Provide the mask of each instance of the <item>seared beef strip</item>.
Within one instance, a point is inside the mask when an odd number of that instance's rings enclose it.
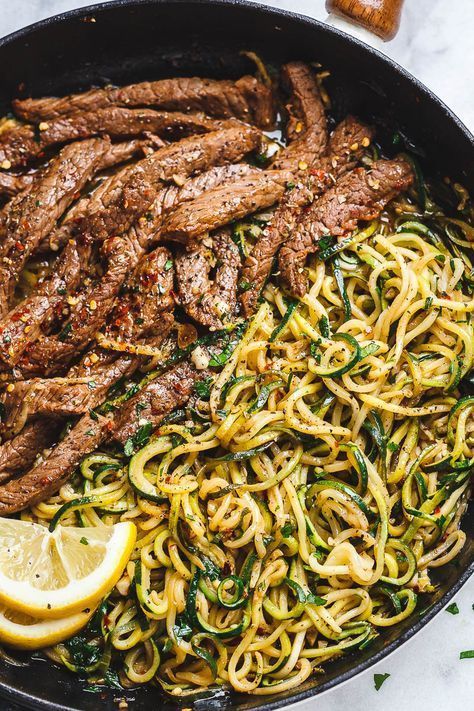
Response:
[[[161,237],[185,243],[195,238],[202,237],[210,232],[231,222],[268,207],[279,201],[283,195],[287,185],[292,180],[292,174],[287,171],[264,171],[254,176],[249,176],[242,180],[234,183],[229,187],[225,185],[207,191],[193,201],[183,203],[172,212],[164,223]]]
[[[160,335],[163,331],[163,323],[157,316],[163,312],[172,311],[174,306],[173,291],[173,281],[174,273],[172,255],[170,251],[164,247],[159,247],[140,260],[123,295],[118,299],[110,320],[106,335],[114,335],[125,340],[138,335],[141,339]]]
[[[86,92],[59,98],[46,98],[18,100],[12,102],[17,115],[27,121],[38,122],[73,113],[77,111],[92,111],[111,106],[150,106],[171,111],[202,111],[209,115],[221,118],[236,117],[264,128],[272,127],[274,119],[273,100],[270,89],[251,76],[245,76],[236,81],[195,78],[175,78],[134,84],[122,87],[109,87],[90,90]]]
[[[16,282],[22,269],[41,241],[51,230],[59,218],[94,173],[98,165],[110,146],[109,140],[91,139],[87,141],[66,146],[60,153],[47,167],[44,172],[25,193],[21,193],[8,204],[6,218],[0,229],[0,236],[2,240],[0,244],[0,315],[7,311]]]
[[[131,357],[124,357],[114,360],[110,357],[104,357],[102,361],[97,362],[90,376],[78,377],[68,376],[64,378],[37,378],[14,383],[13,390],[2,394],[7,415],[3,424],[4,431],[10,436],[19,433],[27,421],[39,415],[53,415],[57,417],[69,417],[82,414],[95,407],[102,402],[108,389],[121,378],[130,376],[136,368]]]
[[[243,124],[236,124],[235,126],[203,135],[189,137],[161,149],[130,167],[126,173],[116,177],[112,188],[102,196],[101,204],[84,218],[80,227],[80,232],[89,234],[92,238],[102,240],[111,234],[120,234],[127,230],[133,222],[146,212],[156,196],[163,182],[180,181],[193,174],[203,172],[211,167],[236,162],[257,146],[261,136],[260,132]]]
[[[279,169],[296,170],[310,165],[325,152],[328,141],[328,133],[324,107],[318,86],[315,79],[313,70],[306,64],[299,62],[293,62],[285,65],[282,72],[284,80],[288,86],[291,93],[289,108],[290,116],[288,127],[288,137],[291,142],[289,146],[277,154],[272,164],[272,168]]]
[[[145,156],[166,145],[164,141],[154,134],[150,134],[143,138],[137,138],[117,143],[111,144],[107,152],[103,157],[98,167],[98,171],[106,170],[131,160],[132,158]]]
[[[61,427],[54,419],[44,418],[26,425],[18,435],[0,445],[0,482],[1,484],[20,472],[28,470],[33,464],[38,455],[45,449],[51,446],[57,438]]]
[[[290,96],[286,107],[288,118],[286,129],[286,135],[288,142],[301,138],[311,127],[316,127],[320,134],[320,144],[326,143],[326,123],[325,112],[318,85],[315,78],[315,71],[311,66],[299,61],[292,61],[282,67],[281,74],[282,83]]]
[[[36,172],[24,174],[2,171],[0,169],[0,196],[12,197],[20,193],[32,184],[36,176]]]
[[[57,491],[69,478],[84,456],[95,450],[108,438],[123,443],[135,434],[140,427],[139,422],[145,419],[150,422],[154,428],[158,427],[163,418],[175,408],[184,405],[192,393],[195,382],[207,375],[204,371],[197,371],[189,364],[185,362],[152,381],[122,406],[117,413],[106,416],[85,414],[46,458],[21,477],[12,480],[0,487],[0,515],[10,514],[23,509],[47,498]]]
[[[118,442],[123,443],[129,438],[135,435],[140,426],[139,422],[145,420],[151,423],[154,430],[159,425],[164,416],[176,408],[185,404],[191,395],[195,383],[208,375],[207,371],[197,371],[191,363],[185,361],[149,383],[130,399],[123,404],[115,416],[110,438]]]
[[[150,132],[167,139],[174,140],[188,135],[204,133],[219,129],[221,122],[209,118],[201,114],[187,114],[179,112],[159,112],[149,109],[134,109],[110,106],[96,111],[82,112],[60,117],[48,122],[39,123],[39,127],[20,124],[11,129],[0,134],[0,163],[6,160],[13,166],[21,166],[38,157],[49,147],[98,135],[107,135],[113,138],[119,138],[135,136]]]
[[[312,204],[299,223],[291,239],[285,243],[280,251],[279,264],[282,278],[293,295],[301,297],[307,292],[307,278],[304,272],[305,259],[311,254],[317,252],[319,239],[325,235],[341,237],[356,229],[359,220],[367,221],[376,218],[388,202],[410,186],[413,181],[413,172],[409,163],[400,158],[395,160],[380,160],[374,163],[369,171],[360,168],[352,171],[342,178],[318,200]]]
[[[110,187],[114,182],[117,176],[124,172],[128,172],[129,166],[125,166],[118,174],[104,178],[95,190],[78,200],[67,213],[62,221],[60,226],[47,235],[38,246],[35,254],[41,254],[52,251],[59,251],[73,235],[75,226],[87,213],[88,209],[99,203],[101,197]],[[135,156],[144,156],[165,145],[162,141],[154,136],[144,139],[135,139],[127,142],[112,144],[95,170],[100,171],[108,169],[126,162]]]
[[[353,117],[349,116],[336,127],[330,138],[327,153],[315,162],[309,170],[300,171],[296,174],[297,180],[294,188],[286,193],[281,203],[276,209],[270,221],[262,232],[250,255],[246,259],[241,276],[241,281],[249,287],[241,296],[241,302],[245,316],[248,318],[255,310],[258,297],[270,273],[273,261],[280,247],[293,232],[304,208],[331,186],[336,179],[356,166],[373,135],[373,130]]]
[[[37,286],[26,299],[22,301],[0,321],[0,360],[6,366],[11,368],[15,366],[28,344],[36,340],[40,335],[42,325],[64,304],[68,294],[72,293],[78,286],[81,273],[81,255],[77,245],[74,241],[70,241],[54,264],[50,274],[41,282]]]
[[[187,314],[197,322],[212,329],[223,328],[225,324],[231,321],[235,314],[237,299],[237,284],[240,261],[239,252],[228,231],[223,231],[213,236],[211,249],[202,241],[194,251],[185,252],[177,256],[175,264],[179,299]],[[213,261],[215,265],[215,275],[213,283],[209,277]]]
[[[54,447],[47,457],[35,465],[29,472],[18,478],[13,479],[0,487],[0,515],[10,514],[42,501],[57,491],[69,478],[84,456],[93,451],[103,442],[111,426],[111,418],[98,415],[92,416],[87,412],[74,426],[61,442]]]
[[[57,373],[88,345],[112,309],[116,296],[128,273],[136,265],[138,258],[133,245],[127,237],[112,237],[105,241],[101,250],[107,262],[107,268],[103,276],[97,283],[93,283],[78,304],[72,307],[71,314],[59,334],[41,337],[27,349],[24,355],[27,364],[35,369],[51,374]]]

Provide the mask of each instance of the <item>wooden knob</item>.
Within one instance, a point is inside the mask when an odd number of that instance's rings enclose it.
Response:
[[[356,23],[366,28],[386,40],[392,39],[396,34],[399,28],[402,8],[404,0],[326,0],[326,8],[328,12],[332,12],[350,19]]]

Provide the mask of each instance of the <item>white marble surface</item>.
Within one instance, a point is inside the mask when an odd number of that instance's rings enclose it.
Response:
[[[454,597],[461,611],[456,617],[444,611],[411,641],[384,661],[351,681],[312,700],[298,705],[301,711],[316,709],[320,711],[367,711],[374,707],[381,711],[410,711],[415,707],[432,711],[469,711],[474,708],[474,659],[459,660],[459,651],[474,648],[474,578]],[[472,89],[474,74],[474,0],[406,0],[401,29],[396,39],[386,45],[364,34],[364,38],[400,63],[437,93],[474,132],[474,97]],[[41,18],[86,4],[83,0],[0,0],[0,35],[4,35]],[[265,4],[293,10],[323,20],[327,19],[323,0],[273,0]],[[379,692],[374,690],[373,673],[391,673]],[[339,20],[329,19],[338,26],[347,29]],[[361,31],[349,28],[350,32],[362,37]]]

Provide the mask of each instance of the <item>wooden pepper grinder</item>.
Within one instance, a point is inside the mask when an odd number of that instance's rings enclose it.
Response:
[[[399,28],[402,9],[404,0],[326,0],[326,8],[328,12],[337,14],[349,19],[376,34],[385,41],[392,39],[396,34]]]

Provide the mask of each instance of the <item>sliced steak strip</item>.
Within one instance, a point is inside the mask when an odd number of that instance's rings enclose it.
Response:
[[[76,223],[85,216],[90,206],[94,205],[93,199],[97,203],[102,195],[107,191],[115,179],[116,175],[103,178],[99,186],[76,202],[66,214],[60,225],[43,239],[36,250],[36,254],[41,254],[60,251],[73,235]],[[97,167],[98,172],[109,169],[126,162],[135,157],[142,157],[165,145],[163,141],[154,136],[144,139],[136,139],[126,142],[112,144]],[[123,170],[127,171],[130,166],[126,166]]]
[[[98,171],[106,170],[126,162],[132,159],[148,155],[158,149],[165,146],[165,142],[155,135],[151,134],[145,138],[134,139],[117,143],[111,144],[108,151],[103,157],[101,162],[98,167]]]
[[[76,306],[72,307],[71,314],[58,335],[42,336],[25,351],[24,358],[27,367],[32,365],[35,370],[50,374],[57,373],[85,348],[94,337],[112,308],[117,294],[131,268],[135,266],[138,261],[134,246],[128,238],[112,237],[104,242],[102,252],[107,264],[107,268],[103,276],[97,283],[93,283]]]
[[[46,458],[21,477],[10,481],[0,487],[0,515],[12,514],[47,498],[57,491],[69,478],[84,456],[98,448],[105,440],[110,439],[123,443],[139,429],[139,420],[146,419],[156,428],[165,416],[175,408],[184,405],[190,396],[196,381],[207,374],[203,371],[197,371],[187,363],[183,363],[151,382],[122,406],[118,412],[107,417],[99,415],[94,419],[88,414],[83,415],[67,435],[50,453]]]
[[[216,229],[236,220],[271,206],[280,200],[284,193],[288,182],[292,180],[292,174],[287,171],[262,171],[261,173],[231,184],[217,187],[204,193],[194,200],[184,203],[174,210],[163,224],[162,237],[185,243],[193,239],[201,237]]]
[[[245,76],[236,81],[195,78],[175,78],[135,84],[122,87],[110,87],[95,89],[61,98],[46,98],[17,100],[13,102],[15,113],[26,121],[37,122],[80,111],[92,111],[111,106],[150,106],[171,111],[202,111],[209,115],[221,118],[236,117],[245,121],[252,122],[265,129],[273,125],[274,117],[273,101],[270,89],[251,76]]]
[[[12,391],[4,393],[3,397],[7,415],[3,424],[3,428],[7,435],[17,435],[22,429],[27,421],[38,415],[53,415],[57,417],[69,417],[82,414],[101,403],[105,396],[106,391],[121,378],[131,375],[135,369],[133,359],[124,357],[115,360],[105,357],[96,363],[94,369],[88,377],[40,378],[16,382]]]
[[[59,117],[49,122],[40,123],[39,128],[31,125],[19,125],[0,134],[0,163],[6,160],[13,166],[21,166],[32,160],[41,156],[46,149],[52,146],[99,135],[107,135],[113,138],[120,138],[136,136],[149,132],[170,140],[178,139],[188,135],[204,133],[220,128],[220,122],[202,115],[177,112],[159,112],[149,109],[132,109],[112,106],[95,111],[75,113],[71,115]]]
[[[130,229],[129,233],[140,248],[147,249],[160,237],[164,219],[168,212],[180,204],[194,199],[203,193],[223,184],[230,186],[235,182],[239,182],[243,178],[260,174],[260,170],[244,163],[237,163],[224,166],[218,166],[187,180],[181,187],[175,184],[162,187],[147,211]]]
[[[190,397],[196,382],[208,374],[204,371],[198,371],[188,362],[183,362],[149,383],[133,397],[122,405],[115,417],[111,437],[115,441],[123,443],[129,438],[134,436],[139,428],[140,420],[148,420],[154,429],[159,425],[164,416],[177,407],[184,405]]]
[[[331,186],[336,179],[356,166],[373,134],[373,130],[350,115],[337,126],[330,138],[327,153],[315,162],[310,170],[297,172],[298,181],[293,189],[286,193],[281,203],[276,209],[272,218],[261,234],[251,253],[246,259],[241,276],[241,281],[250,287],[241,295],[241,302],[245,316],[248,318],[256,308],[258,297],[270,273],[273,261],[280,247],[293,232],[304,208]]]
[[[286,128],[286,135],[289,142],[302,137],[306,132],[314,126],[320,133],[320,141],[322,145],[327,142],[326,130],[327,132],[325,111],[318,85],[315,78],[315,71],[308,65],[298,60],[287,64],[282,67],[281,75],[282,83],[290,95],[286,108],[288,116],[288,120]]]
[[[276,169],[285,169],[295,171],[300,167],[312,165],[326,150],[328,141],[328,132],[324,106],[312,69],[306,64],[299,62],[293,62],[283,67],[283,78],[290,91],[290,101],[288,108],[290,117],[287,129],[290,143],[286,148],[278,153],[272,163],[272,167]]]
[[[240,258],[238,249],[228,231],[223,231],[213,236],[211,249],[201,242],[195,250],[180,254],[176,259],[176,271],[179,299],[187,314],[197,322],[212,329],[223,328],[225,324],[234,319],[237,301],[237,283],[240,264]],[[215,267],[215,276],[213,281],[210,280],[211,267]]]
[[[163,323],[158,317],[160,313],[170,311],[174,308],[173,289],[173,281],[174,273],[172,255],[170,251],[164,247],[159,247],[141,259],[127,287],[125,294],[121,295],[112,313],[109,325],[107,329],[107,334],[117,334],[118,338],[129,339],[133,335],[143,338],[149,338],[160,334],[163,330]]]
[[[260,132],[243,124],[238,124],[229,128],[199,136],[189,137],[161,149],[130,167],[127,171],[116,178],[110,190],[102,196],[101,204],[85,217],[80,227],[81,232],[88,234],[95,239],[104,239],[111,234],[120,234],[127,230],[133,222],[146,212],[156,196],[163,182],[169,182],[173,180],[180,182],[190,175],[202,172],[212,167],[236,162],[257,146],[261,136]]]
[[[411,166],[402,159],[380,160],[374,163],[370,171],[362,169],[356,169],[344,176],[318,200],[314,202],[299,223],[291,239],[285,243],[280,251],[279,262],[282,278],[294,296],[303,296],[307,290],[307,278],[304,272],[304,266],[307,257],[318,250],[318,241],[324,235],[341,237],[356,229],[359,220],[371,220],[378,216],[387,203],[402,191],[408,188],[413,180],[413,172]]]
[[[0,445],[0,482],[1,484],[20,472],[24,471],[31,467],[39,453],[53,444],[56,440],[61,426],[53,420],[46,418],[28,424],[16,437],[6,441]]]
[[[44,460],[36,464],[27,474],[12,480],[0,487],[0,515],[8,514],[18,511],[43,500],[57,491],[69,478],[84,456],[97,448],[105,438],[111,425],[110,417],[97,416],[97,420],[86,413],[57,446],[49,454]]]
[[[23,267],[28,259],[35,251],[39,243],[51,230],[64,211],[71,203],[93,174],[110,145],[109,140],[91,139],[89,141],[69,145],[63,149],[28,190],[14,198],[8,206],[6,219],[0,230],[3,239],[0,245],[0,314],[7,312],[15,284]]]
[[[20,193],[32,184],[36,176],[35,172],[24,174],[2,171],[0,171],[0,196],[12,197]]]
[[[145,155],[163,145],[165,143],[153,135],[152,137],[144,139],[135,139],[128,141],[112,144],[100,163],[97,167],[97,170],[105,170],[127,161],[140,154]],[[24,190],[31,185],[38,176],[38,170],[31,170],[27,173],[21,173],[9,172],[0,170],[0,196],[13,197]]]
[[[5,366],[10,368],[15,366],[28,344],[36,340],[40,335],[42,325],[64,304],[68,294],[72,294],[79,284],[81,269],[81,255],[75,242],[70,241],[65,248],[53,266],[51,273],[41,282],[37,286],[27,298],[22,301],[0,321],[0,359]]]

